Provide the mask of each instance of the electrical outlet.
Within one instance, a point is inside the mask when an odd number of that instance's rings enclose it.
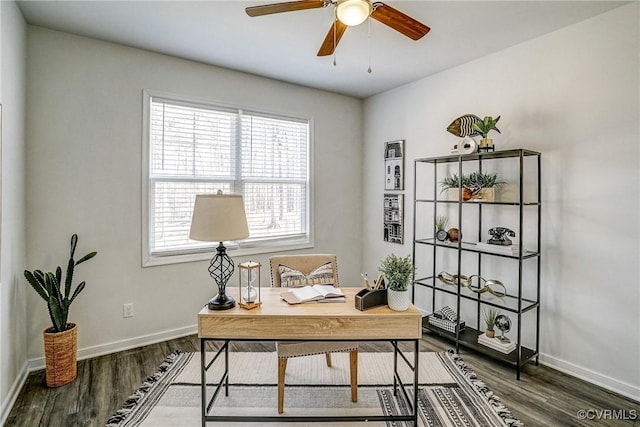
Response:
[[[133,303],[127,303],[123,304],[123,316],[124,318],[133,317],[134,315],[134,307]]]

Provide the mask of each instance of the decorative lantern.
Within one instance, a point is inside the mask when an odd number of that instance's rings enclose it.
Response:
[[[260,292],[261,269],[262,265],[258,262],[248,261],[237,265],[240,270],[239,279],[239,289],[240,307],[247,309],[252,309],[261,305]]]

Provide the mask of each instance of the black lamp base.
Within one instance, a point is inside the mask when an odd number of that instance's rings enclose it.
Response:
[[[208,306],[209,310],[226,310],[235,307],[236,303],[233,297],[226,295],[221,299],[220,294],[218,294],[209,301]]]
[[[212,259],[208,270],[211,276],[215,281],[218,286],[218,294],[208,302],[208,306],[209,310],[226,310],[235,307],[236,303],[233,297],[229,295],[227,295],[225,291],[227,282],[234,272],[234,265],[232,260],[226,253],[226,249],[223,244],[223,242],[220,242],[217,248],[216,253]]]

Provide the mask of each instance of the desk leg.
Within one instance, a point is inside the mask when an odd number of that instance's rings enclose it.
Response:
[[[394,348],[394,377],[393,375],[394,380],[393,385],[393,395],[397,397],[397,382],[398,368],[397,364],[398,350],[397,342],[393,341],[392,343]]]
[[[201,423],[202,427],[206,427],[206,408],[207,404],[206,389],[206,361],[205,340],[201,338],[200,342],[201,364]]]
[[[228,376],[229,370],[229,340],[225,341],[225,371],[226,375],[225,384],[225,396],[229,396],[229,374]]]
[[[210,415],[213,404],[219,392],[224,384],[227,397],[229,386],[229,340],[224,340],[223,348],[219,348],[208,364],[206,358],[206,342],[214,340],[200,338],[201,369],[201,427],[206,427],[207,422],[275,422],[279,423],[286,422],[321,422],[326,424],[331,422],[382,421],[391,422],[400,421],[411,422],[417,427],[418,413],[418,372],[420,340],[414,340],[414,394],[411,398],[403,381],[398,375],[398,355],[411,367],[410,361],[398,347],[398,341],[391,341],[394,348],[394,396],[397,396],[397,389],[401,388],[406,403],[412,406],[413,412],[409,414],[392,414],[385,416],[378,415],[366,416],[362,415],[348,416],[290,416],[286,417],[278,416],[257,416],[241,415],[237,416],[225,415]],[[220,357],[223,351],[225,355],[225,371],[212,394],[212,398],[208,402],[207,391],[207,379],[206,372],[213,363]]]
[[[418,421],[418,401],[419,379],[419,360],[420,344],[420,340],[416,340],[414,344],[414,387],[413,410],[413,423],[414,427],[418,426],[417,419]]]

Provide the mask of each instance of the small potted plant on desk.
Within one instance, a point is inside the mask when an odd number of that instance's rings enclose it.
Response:
[[[387,299],[389,308],[395,311],[404,311],[408,309],[411,303],[411,294],[408,286],[413,284],[415,269],[410,256],[402,257],[398,257],[394,254],[390,254],[382,260],[381,264],[378,269],[384,277],[385,283],[387,287]]]
[[[78,284],[72,294],[71,292],[74,270],[76,266],[94,257],[98,252],[92,252],[75,261],[74,257],[78,236],[74,233],[71,237],[70,258],[68,262],[64,281],[61,267],[58,266],[55,273],[38,270],[31,271],[25,270],[24,275],[28,282],[33,288],[47,303],[48,310],[53,326],[43,331],[46,369],[45,370],[46,382],[49,387],[59,387],[71,382],[77,377],[77,324],[67,322],[70,305],[85,287],[84,281]]]

